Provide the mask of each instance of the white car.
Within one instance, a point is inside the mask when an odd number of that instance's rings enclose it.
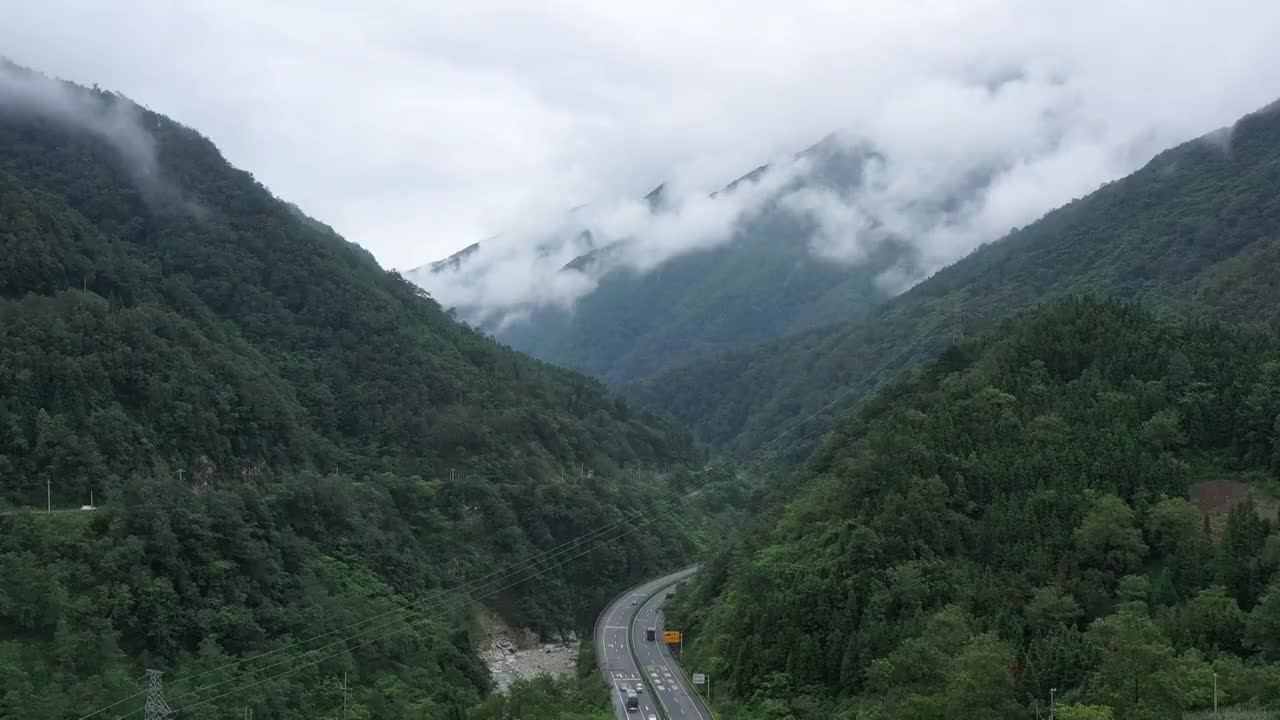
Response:
[[[649,714],[648,716],[648,720],[657,720],[656,716],[653,714]]]

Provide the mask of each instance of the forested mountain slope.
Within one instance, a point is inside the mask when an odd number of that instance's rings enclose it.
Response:
[[[1057,210],[943,270],[863,320],[809,332],[680,367],[625,388],[624,395],[643,406],[663,411],[691,425],[703,439],[744,453],[771,437],[773,432],[820,409],[847,388],[855,388],[841,403],[821,413],[813,427],[829,427],[835,417],[875,384],[864,379],[883,379],[921,353],[932,356],[955,333],[982,327],[1021,308],[1070,293],[1095,292],[1168,304],[1190,313],[1268,323],[1280,318],[1276,278],[1280,276],[1280,106],[1275,105],[1240,120],[1234,127],[1161,153],[1141,170]]]
[[[893,238],[872,247],[865,261],[855,266],[822,256],[818,248],[821,229],[812,217],[786,200],[810,192],[852,193],[863,183],[864,166],[875,154],[832,137],[796,155],[805,168],[735,223],[729,240],[716,246],[677,254],[654,267],[638,270],[623,258],[631,251],[627,238],[595,248],[590,228],[575,226],[566,232],[593,249],[568,263],[560,272],[588,275],[596,285],[569,308],[556,305],[519,308],[517,312],[485,315],[485,308],[459,307],[458,312],[512,347],[559,365],[577,369],[615,384],[632,381],[679,365],[802,330],[861,317],[892,296],[875,279],[891,267],[911,264],[911,251]],[[449,258],[409,272],[406,276],[428,289],[446,280],[441,274],[465,274],[478,246],[472,245]],[[763,166],[726,186],[717,202],[735,203],[726,196],[743,183],[754,182],[771,169]],[[644,198],[655,216],[667,212],[661,187]]]
[[[336,679],[349,673],[354,717],[455,718],[487,689],[487,676],[473,651],[464,597],[434,614],[419,606],[412,631],[334,635],[263,661],[185,681],[195,673],[372,618],[547,550],[663,496],[657,471],[700,461],[693,439],[667,422],[629,410],[597,381],[526,358],[455,322],[411,284],[382,270],[369,254],[273,196],[196,132],[111,94],[54,82],[6,65],[0,97],[0,511],[0,717],[76,717],[133,694],[141,667],[166,669],[175,709],[204,699],[208,718],[255,707],[258,717],[324,717],[343,701]],[[512,620],[545,631],[576,628],[616,585],[676,561],[692,547],[692,534],[678,517],[620,545],[593,550],[531,582],[514,583],[489,601]],[[93,491],[98,511],[44,516],[23,510],[44,506],[46,486],[56,508],[79,508]],[[196,689],[250,671],[255,674],[211,691]],[[111,717],[141,708],[140,695],[112,710]]]
[[[671,625],[685,630],[688,665],[714,674],[719,697],[732,696],[725,718],[1028,718],[1045,715],[1052,688],[1061,718],[1168,718],[1209,707],[1216,672],[1220,705],[1280,705],[1280,544],[1274,494],[1280,474],[1280,340],[1272,333],[1161,316],[1151,309],[1108,300],[1068,299],[1008,320],[981,337],[952,344],[936,360],[899,377],[832,433],[792,480],[775,487],[759,519],[763,529],[715,559],[669,612]]]
[[[603,276],[598,287],[570,310],[543,309],[496,332],[498,339],[544,360],[595,375],[610,383],[624,383],[693,361],[802,330],[862,316],[890,297],[874,281],[897,257],[893,251],[886,251],[869,266],[851,268],[815,257],[806,244],[806,225],[780,213],[770,219],[753,224],[728,245],[679,256],[646,273],[620,267]]]

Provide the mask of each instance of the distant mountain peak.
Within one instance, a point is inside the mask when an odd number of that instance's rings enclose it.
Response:
[[[480,249],[480,243],[476,242],[456,252],[444,259],[432,262],[427,266],[430,273],[436,273],[447,270],[458,270],[464,261]],[[409,272],[419,272],[423,269],[421,267]]]

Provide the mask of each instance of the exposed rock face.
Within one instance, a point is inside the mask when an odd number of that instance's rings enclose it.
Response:
[[[487,629],[485,646],[479,652],[493,676],[497,692],[505,692],[516,680],[527,679],[544,674],[556,676],[570,676],[575,672],[579,643],[575,633],[570,633],[546,643],[541,642],[535,633],[525,628],[513,628],[496,615],[486,612],[485,621]]]

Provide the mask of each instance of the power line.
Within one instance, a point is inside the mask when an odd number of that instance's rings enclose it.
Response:
[[[365,624],[392,614],[407,616],[413,614],[415,606],[423,605],[431,601],[437,600],[449,593],[459,593],[470,592],[480,588],[476,587],[468,588],[464,586],[442,591],[431,597],[416,602],[407,607],[380,614],[338,630],[331,631],[312,639],[317,639]],[[190,691],[175,697],[175,700],[233,682],[237,682],[252,674],[261,672],[287,663],[297,659],[297,656],[289,656],[260,668],[245,673],[237,677],[222,681]],[[368,632],[372,632],[390,627],[398,624],[405,620],[405,617],[395,617],[387,622],[372,628],[368,628],[346,637],[341,638],[316,648],[307,649],[303,652],[315,652],[342,645]],[[613,526],[605,527],[587,535],[579,542],[588,542],[608,532],[611,527],[616,527],[618,523],[616,521]],[[252,659],[259,659],[283,650],[287,648],[280,649],[228,665],[223,668],[237,665]],[[521,570],[517,569],[497,577],[495,581],[502,581]],[[556,555],[536,560],[528,563],[532,566],[550,559]],[[478,584],[482,586],[495,580],[485,580]],[[198,675],[187,680],[207,674],[213,671],[206,671]],[[293,647],[302,644],[311,640],[293,644]],[[575,543],[580,541],[575,539]]]
[[[173,713],[164,697],[161,679],[162,672],[158,670],[146,670],[147,686],[146,690],[147,696],[144,708],[145,720],[166,720]]]
[[[431,595],[409,603],[406,607],[390,610],[315,636],[290,643],[279,648],[225,664],[182,679],[185,683],[205,675],[271,656],[295,647],[364,625],[387,616],[395,614],[408,614],[416,606],[426,604],[447,593],[468,590],[472,586],[480,586],[496,578],[500,578],[515,572],[519,567],[519,563],[513,563],[504,567],[468,581],[457,587],[436,589]],[[547,561],[572,549],[575,545],[589,541],[628,522],[628,518],[624,516],[620,519],[568,540],[559,545],[539,552],[522,561],[528,565]],[[471,478],[487,476],[469,476]],[[501,477],[496,475],[488,477]]]
[[[469,597],[461,597],[453,604],[444,608],[433,614],[424,616],[414,621],[410,621],[407,627],[396,628],[385,634],[370,638],[336,653],[311,661],[241,687],[191,703],[180,708],[179,713],[249,689],[292,673],[346,654],[351,651],[378,641],[431,619],[443,616],[447,612],[464,606],[474,599]],[[591,548],[518,580],[488,591],[478,598],[487,597],[524,582],[528,581],[617,540],[642,527],[641,525],[633,525],[614,537],[604,540],[602,544]]]
[[[435,613],[409,622],[408,628],[396,628],[385,634],[371,638],[329,656],[292,668],[242,687],[184,706],[182,710],[202,705],[339,656],[409,628],[428,619],[441,616],[444,612],[461,606],[472,599],[460,595],[475,589],[467,586],[477,584],[488,584],[495,575],[501,580],[509,577],[517,571],[509,570],[504,573],[499,571],[466,583],[458,588],[442,589],[432,596],[417,601],[404,608],[388,611],[338,629],[255,656],[241,660],[191,676],[187,681],[221,670],[273,655],[309,642],[357,627],[393,614],[409,615],[414,607],[433,601],[450,592],[459,593],[454,603]],[[805,418],[781,431],[757,450],[757,464],[763,462],[763,451],[796,429],[833,407],[857,389],[881,373],[896,360],[905,356],[912,348],[908,347],[888,358],[876,368],[858,381],[849,385],[833,399]],[[537,554],[526,561],[531,566],[551,559],[583,543],[592,541],[610,530],[637,519],[645,525],[652,520],[641,510],[601,528],[568,541],[550,550]],[[633,525],[596,546],[551,565],[501,587],[486,592],[475,597],[483,598],[537,577],[628,535],[643,525]],[[189,691],[177,697],[187,697],[208,691],[231,682],[238,682],[253,674],[300,659],[303,655],[295,655],[238,677]],[[359,638],[362,634],[383,629],[401,623],[402,617],[303,653],[314,653]],[[659,487],[658,490],[677,500],[694,492],[711,479],[692,485],[679,495],[668,488]],[[910,358],[908,362],[919,359],[928,349],[921,346]],[[125,699],[85,716],[81,720],[90,717],[130,699]],[[936,339],[933,332],[942,323],[941,318],[924,341]],[[477,475],[470,478],[506,476]],[[845,415],[849,411],[842,411],[837,417]],[[813,432],[802,439],[813,437]]]
[[[385,612],[350,625],[249,658],[245,658],[183,679],[188,682],[195,678],[279,653],[284,650],[353,628],[393,614],[405,616],[412,614],[414,607],[439,599],[441,595],[471,591],[495,581],[499,582],[521,572],[523,568],[513,564],[505,570],[499,570],[455,588],[442,589],[433,596],[416,601],[409,606]],[[541,552],[524,562],[533,567],[572,550],[638,518],[645,517],[645,510],[638,510],[606,525],[567,541],[556,548]],[[210,690],[229,683],[241,681],[254,674],[298,659],[301,655],[293,655],[239,676],[189,691],[174,698],[178,699]],[[405,617],[398,617],[388,622],[316,648],[308,649],[304,653],[315,652],[347,643],[366,633],[384,629],[400,623]],[[600,544],[538,572],[534,576],[563,565],[567,562],[604,546]],[[502,589],[529,580],[531,577],[516,580]],[[109,708],[103,708],[80,719],[91,717]],[[126,698],[108,707],[112,707],[132,698]],[[630,533],[633,528],[625,531],[617,537]]]
[[[513,564],[453,588],[441,588],[428,597],[415,601],[404,607],[393,609],[351,624],[253,656],[244,658],[179,679],[183,682],[191,682],[197,678],[276,655],[280,653],[372,622],[395,614],[407,616],[413,613],[415,607],[434,601],[449,593],[458,592],[468,592],[495,580],[505,579],[519,570],[518,565]],[[629,516],[572,539],[525,560],[530,565],[545,562],[573,549],[577,545],[590,541],[629,521]],[[243,679],[248,675],[277,666],[296,657],[292,656],[286,659],[246,673],[240,676],[184,693],[179,698]],[[313,652],[331,647],[358,637],[364,632],[375,631],[399,622],[405,618],[397,618],[389,622],[317,648],[308,649],[303,652]],[[140,691],[109,705],[77,719],[85,720],[143,694],[146,691]],[[640,511],[630,517],[640,517]]]
[[[197,678],[268,657],[332,635],[364,625],[393,614],[410,614],[416,606],[428,603],[449,592],[466,591],[472,586],[482,585],[494,579],[509,575],[519,567],[515,563],[468,581],[459,587],[437,589],[429,596],[412,602],[408,606],[387,611],[360,621],[256,655],[239,659],[223,665],[203,671],[194,675],[180,678],[179,682],[190,682]],[[575,545],[589,541],[626,523],[628,518],[623,518],[566,541],[557,546],[540,552],[523,561],[530,564],[544,562],[572,549]],[[85,720],[142,694],[141,691],[77,719]],[[163,507],[159,502],[125,506],[132,510]],[[464,479],[493,478],[508,477],[504,474],[468,475]]]

